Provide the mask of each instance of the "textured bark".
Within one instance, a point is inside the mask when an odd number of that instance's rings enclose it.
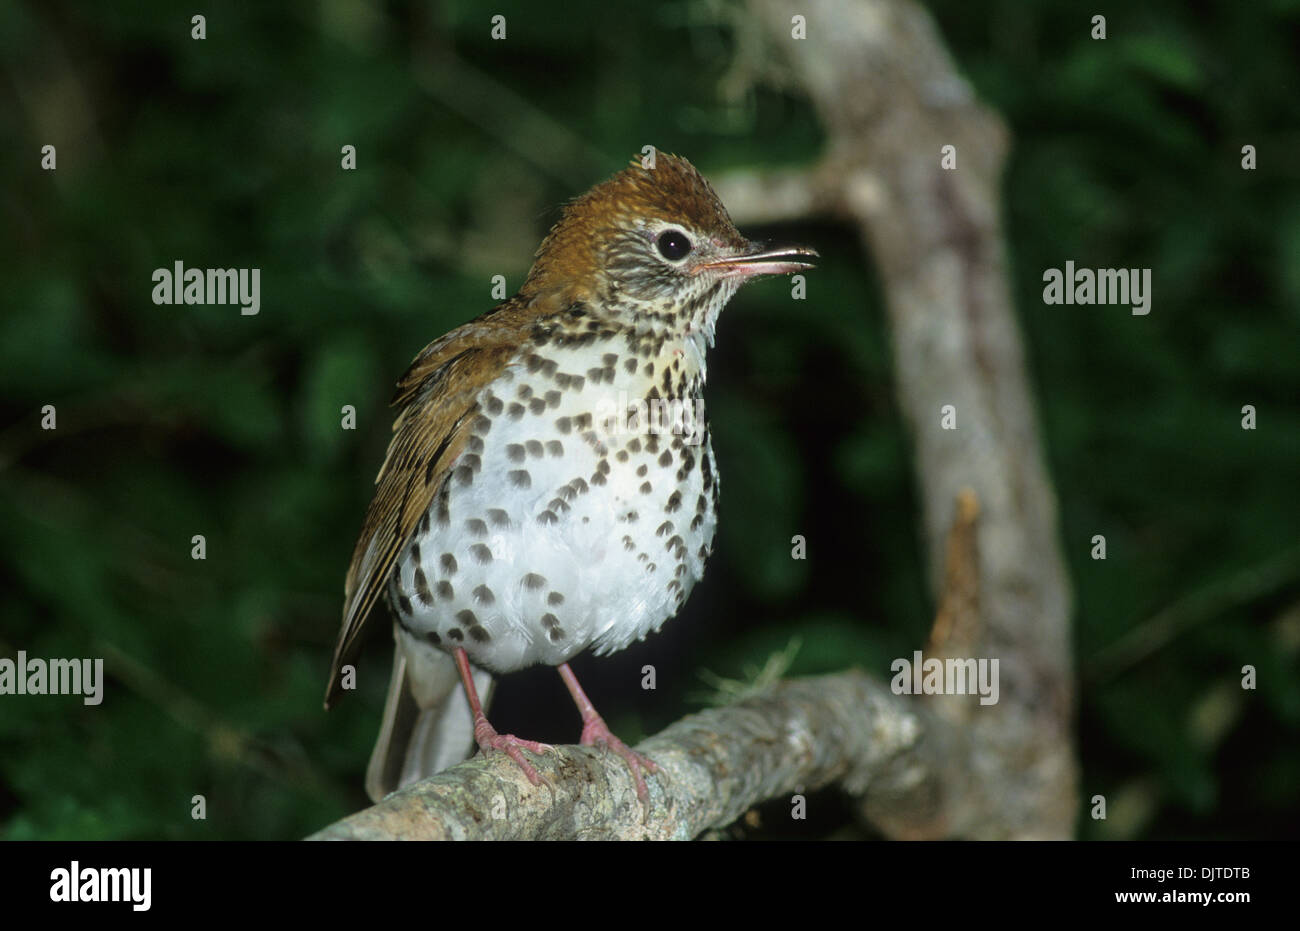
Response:
[[[781,682],[740,703],[690,716],[637,746],[661,767],[649,777],[649,804],[641,806],[625,763],[612,753],[571,746],[558,747],[534,761],[549,786],[533,787],[515,764],[501,755],[478,757],[410,787],[317,833],[312,840],[579,839],[689,839],[734,822],[756,803],[839,783],[874,806],[913,808],[943,794],[941,763],[950,753],[944,748],[963,737],[921,705],[892,694],[886,685],[858,672]]]

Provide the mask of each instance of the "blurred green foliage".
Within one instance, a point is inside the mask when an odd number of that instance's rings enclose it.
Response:
[[[492,274],[518,286],[558,204],[616,170],[646,143],[687,155],[706,171],[813,162],[824,144],[815,118],[798,94],[736,79],[743,15],[733,3],[566,4],[564,16],[524,0],[491,4],[509,22],[507,42],[491,41],[487,11],[472,2],[217,4],[208,13],[206,41],[190,39],[190,14],[167,2],[79,4],[36,1],[0,6],[4,304],[0,316],[0,465],[0,656],[104,656],[110,681],[101,707],[70,698],[0,697],[0,836],[11,838],[293,838],[361,806],[360,775],[377,727],[390,656],[383,620],[361,666],[360,691],[327,716],[320,705],[348,559],[388,436],[391,383],[424,343],[488,308]],[[1013,272],[1076,591],[1083,795],[1113,800],[1107,823],[1081,818],[1081,837],[1253,837],[1295,835],[1300,781],[1300,572],[1295,554],[1300,517],[1300,198],[1297,72],[1300,2],[1148,2],[1110,14],[1106,42],[1089,39],[1089,18],[1074,3],[942,0],[932,7],[963,71],[1015,132],[1005,199]],[[612,659],[579,662],[598,704],[626,738],[657,729],[691,708],[702,668],[733,677],[801,637],[793,674],[886,665],[924,640],[931,613],[906,439],[896,412],[878,283],[849,229],[823,224],[779,231],[822,250],[806,302],[793,306],[780,283],[752,286],[723,315],[708,393],[723,484],[721,536],[709,577],[664,632]],[[1090,267],[1152,267],[1154,310],[1141,319],[1120,308],[1043,306],[1041,271],[1070,259]],[[150,274],[178,259],[193,267],[260,267],[262,312],[244,317],[232,306],[154,306]],[[526,672],[501,686],[497,722],[551,740],[574,740],[578,726],[555,679]],[[1134,631],[1167,630],[1148,652],[1117,665],[1108,651]],[[647,661],[659,668],[659,691],[641,693],[636,672]],[[1238,688],[1241,665],[1259,668],[1259,690]],[[39,170],[43,144],[58,146],[57,172]],[[358,171],[340,171],[341,145],[357,146]],[[1259,430],[1240,430],[1241,405],[1258,407]],[[1257,146],[1259,170],[1241,170],[1241,145]],[[793,534],[808,538],[808,561],[789,559]],[[1107,535],[1108,559],[1088,558],[1094,533]],[[57,406],[58,431],[39,429],[44,404]],[[356,406],[358,430],[340,430],[341,405]],[[190,559],[192,535],[206,535],[207,560]],[[207,820],[189,817],[198,794],[207,797]]]

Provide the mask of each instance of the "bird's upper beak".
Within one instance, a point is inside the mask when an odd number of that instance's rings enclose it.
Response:
[[[818,257],[818,253],[810,247],[794,245],[772,245],[764,243],[750,243],[740,253],[703,263],[695,268],[696,273],[707,270],[721,276],[747,278],[768,274],[787,274],[814,267],[812,263],[802,257]]]

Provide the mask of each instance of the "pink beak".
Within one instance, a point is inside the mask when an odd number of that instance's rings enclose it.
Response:
[[[818,253],[812,248],[792,245],[772,246],[760,243],[750,243],[750,249],[740,254],[704,263],[696,267],[695,274],[707,269],[723,277],[741,277],[746,278],[770,274],[787,274],[814,267],[812,263],[798,257],[818,257]]]

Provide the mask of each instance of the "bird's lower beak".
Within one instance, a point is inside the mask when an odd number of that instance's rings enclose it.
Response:
[[[720,275],[729,277],[736,276],[747,278],[767,274],[787,274],[813,267],[813,263],[803,259],[818,257],[818,253],[812,248],[794,245],[771,246],[767,244],[753,243],[751,249],[740,254],[704,263],[697,267],[697,271],[708,270]]]

